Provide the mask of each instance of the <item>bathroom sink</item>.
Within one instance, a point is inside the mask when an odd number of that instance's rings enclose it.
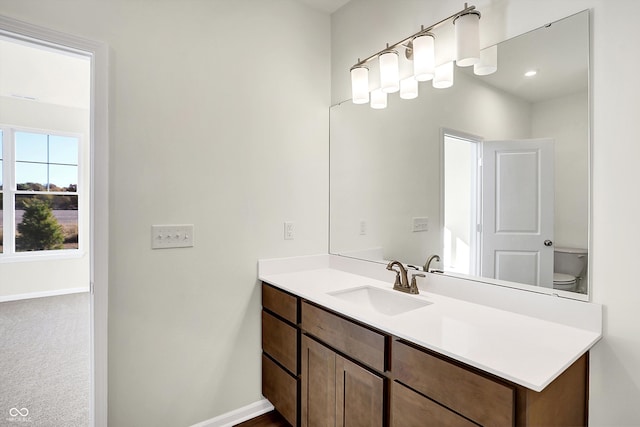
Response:
[[[433,304],[433,303],[398,292],[400,291],[386,290],[369,286],[362,286],[345,290],[330,292],[327,294],[345,301],[352,303],[362,308],[365,308],[384,315],[393,316],[404,313]]]

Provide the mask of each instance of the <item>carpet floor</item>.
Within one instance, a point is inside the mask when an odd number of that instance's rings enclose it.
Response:
[[[90,383],[90,302],[88,293],[75,294],[0,303],[0,426],[18,426],[23,425],[53,427],[85,427],[89,425]]]

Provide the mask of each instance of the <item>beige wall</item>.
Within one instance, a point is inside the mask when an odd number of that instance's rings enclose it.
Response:
[[[291,0],[185,0],[181,1],[71,0],[32,3],[19,0],[0,0],[1,14],[38,25],[106,42],[110,48],[110,132],[111,154],[109,344],[109,426],[187,426],[260,400],[260,292],[257,279],[257,258],[327,253],[328,171],[328,112],[330,88],[330,17]],[[196,247],[188,249],[150,251],[151,224],[194,223]],[[284,221],[295,221],[295,241],[283,241]]]
[[[587,120],[588,114],[588,93],[582,92],[533,104],[532,111],[532,137],[536,138],[553,137],[555,141],[555,186],[554,243],[556,247],[588,248],[588,207],[589,197],[587,184],[589,175],[588,168],[589,163],[587,150],[583,149],[589,137]]]
[[[590,426],[631,426],[640,424],[640,338],[636,322],[637,303],[640,299],[640,288],[634,267],[640,257],[640,228],[637,220],[640,216],[640,198],[637,191],[629,191],[629,184],[640,181],[640,145],[636,136],[640,108],[636,100],[640,85],[636,71],[640,63],[640,52],[636,45],[637,20],[631,11],[638,5],[632,0],[605,1],[601,0],[481,0],[473,2],[482,13],[482,45],[486,46],[588,8],[592,8],[592,114],[592,244],[590,256],[593,289],[592,300],[605,306],[604,339],[591,351],[590,406]],[[421,23],[427,25],[457,11],[460,6],[444,0],[418,1],[354,0],[332,16],[332,101],[349,98],[349,68],[358,58],[377,51],[387,42],[393,42],[418,29]]]

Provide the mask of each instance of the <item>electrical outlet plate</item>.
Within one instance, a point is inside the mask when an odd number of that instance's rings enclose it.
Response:
[[[152,240],[151,245],[152,249],[184,248],[186,247],[194,247],[194,224],[184,224],[182,225],[152,225],[151,230],[151,234]]]
[[[289,221],[285,221],[287,222],[284,222],[284,240],[294,240],[294,223]]]

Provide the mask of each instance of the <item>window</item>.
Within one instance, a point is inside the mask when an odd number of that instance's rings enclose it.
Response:
[[[75,136],[2,128],[0,132],[0,239],[0,256],[7,256],[38,252],[61,251],[79,249],[79,149],[79,138]]]

